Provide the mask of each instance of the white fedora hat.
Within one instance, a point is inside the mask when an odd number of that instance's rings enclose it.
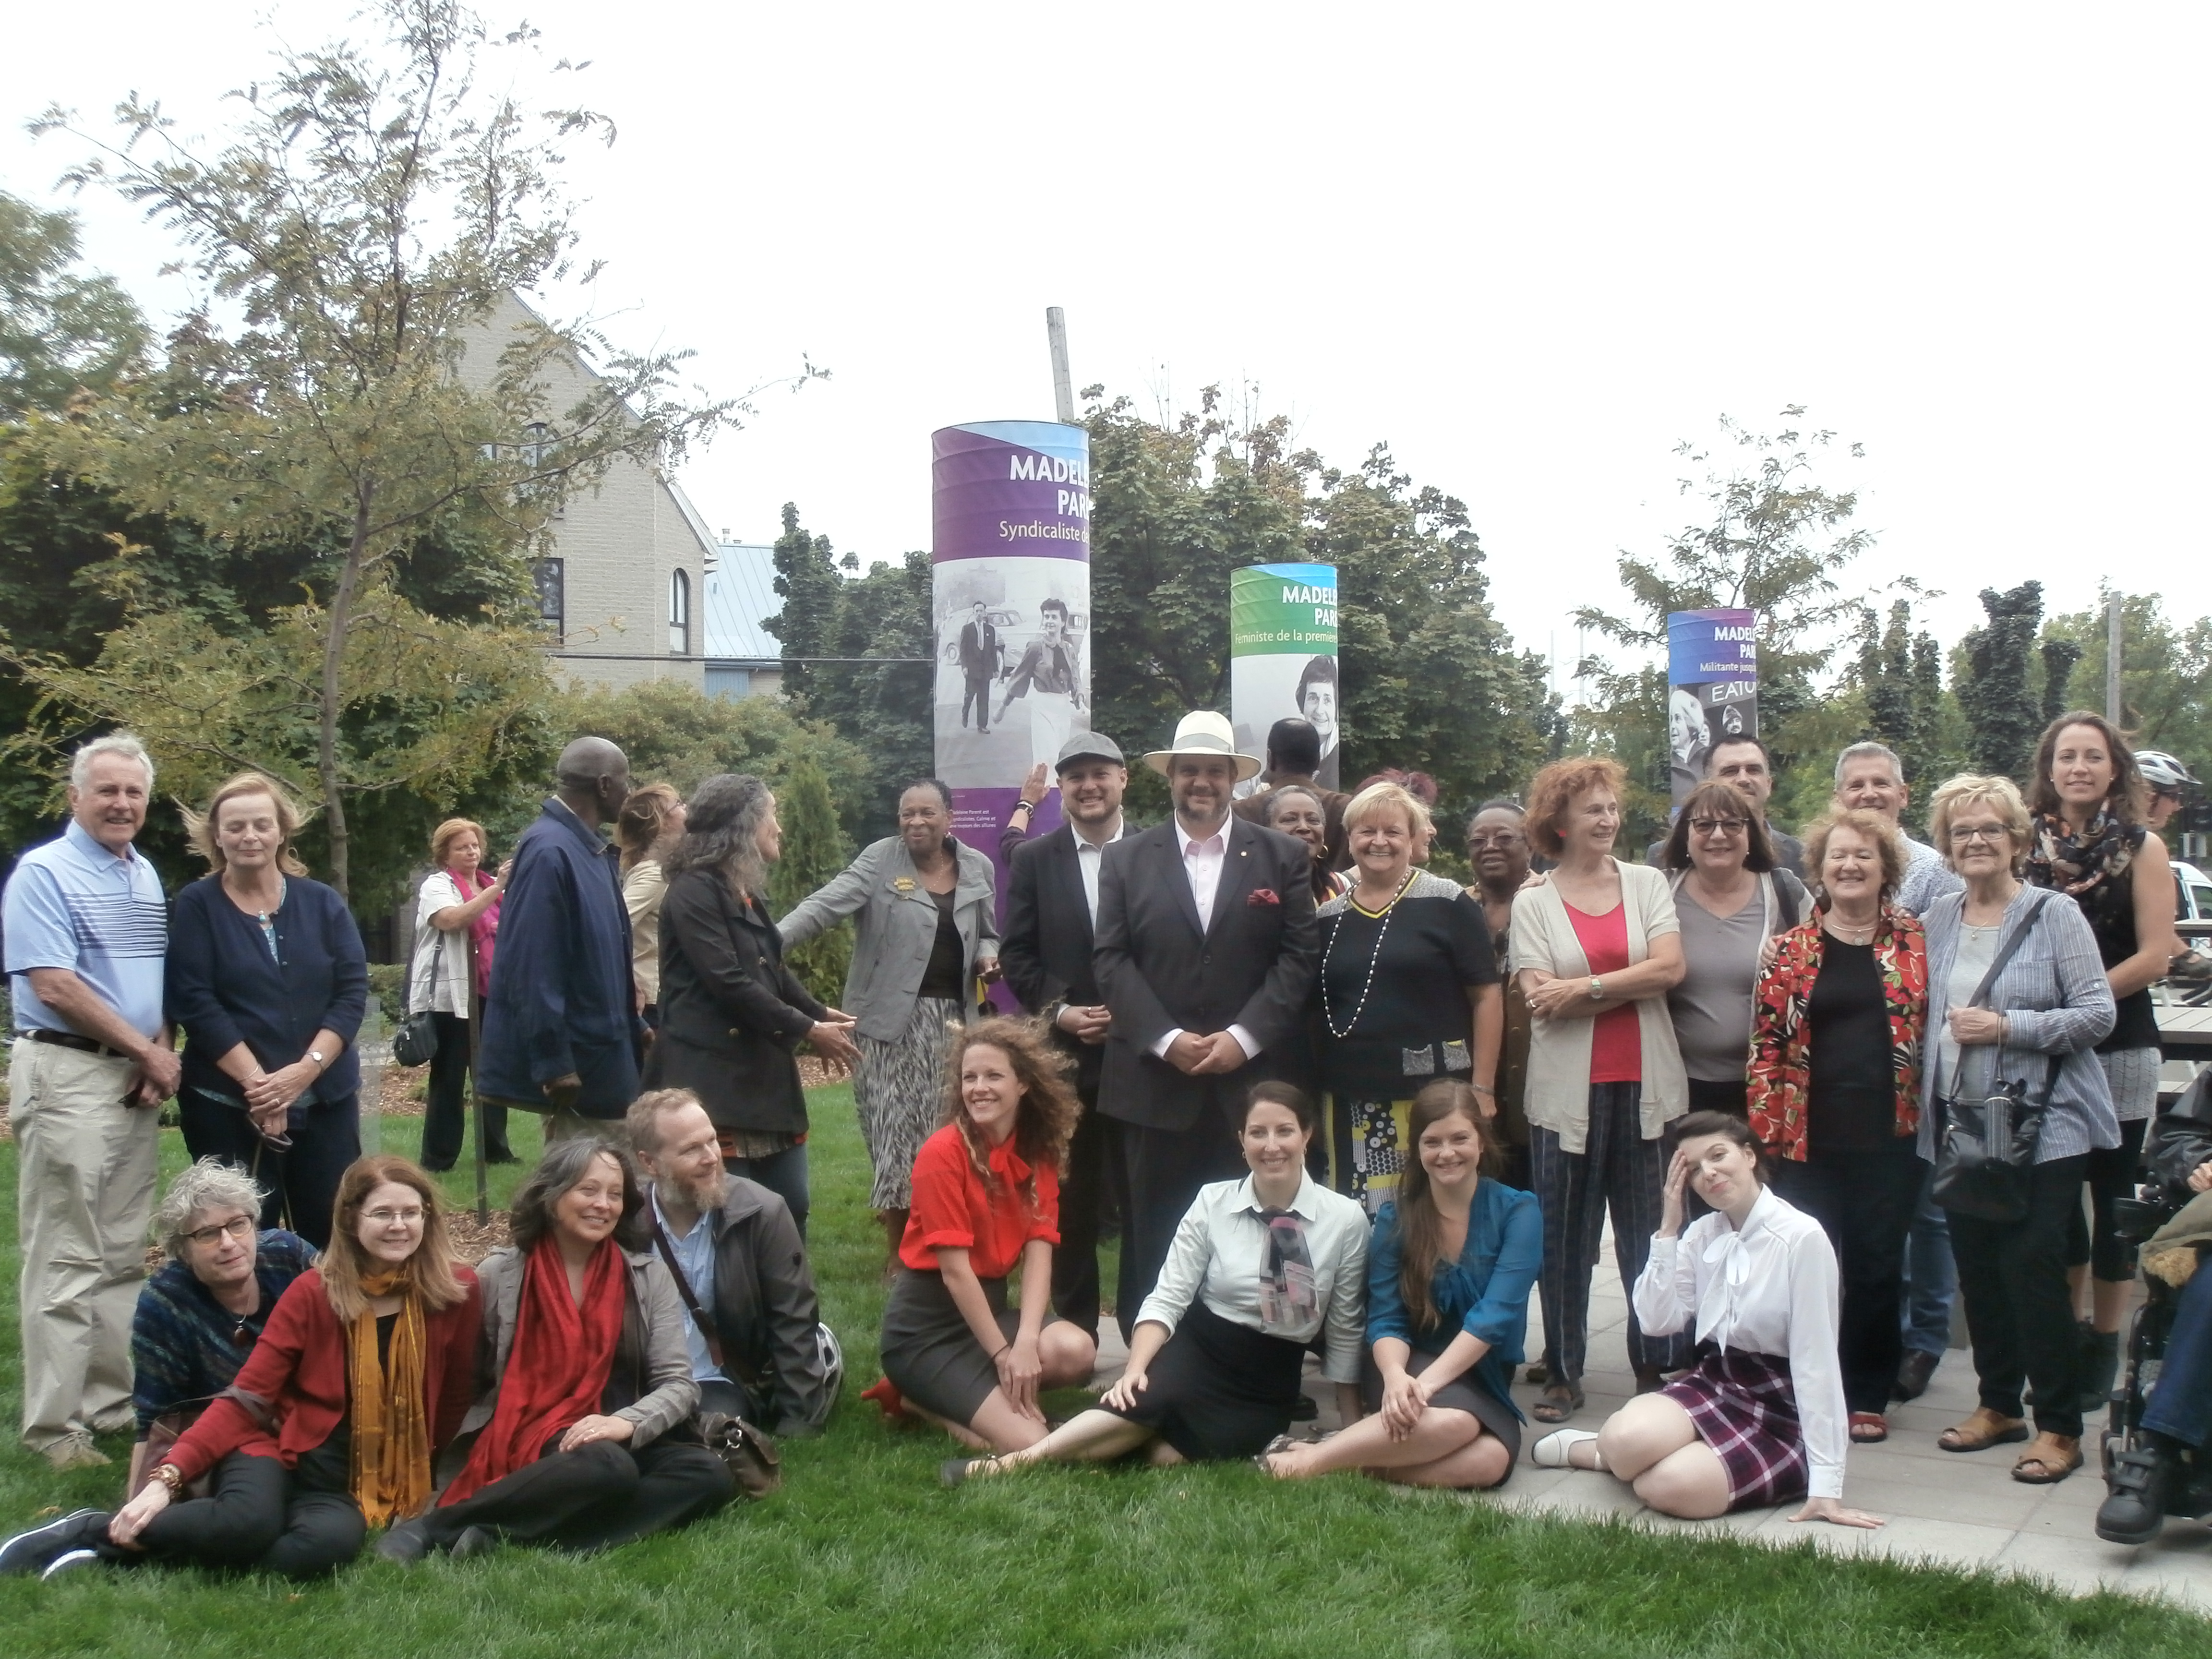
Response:
[[[1186,714],[1178,724],[1170,748],[1145,754],[1145,763],[1163,775],[1168,774],[1172,758],[1179,754],[1229,758],[1236,763],[1238,782],[1255,777],[1263,769],[1261,759],[1237,752],[1232,726],[1227,718],[1213,711],[1200,710]]]

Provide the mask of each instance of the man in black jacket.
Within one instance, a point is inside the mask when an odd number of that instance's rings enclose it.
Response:
[[[1232,786],[1258,770],[1258,760],[1236,753],[1230,721],[1208,710],[1185,716],[1170,749],[1146,755],[1146,763],[1168,776],[1175,810],[1171,822],[1119,842],[1103,855],[1094,960],[1100,993],[1110,1015],[1098,1094],[1102,1115],[1116,1121],[1127,1183],[1117,1314],[1126,1335],[1155,1281],[1180,1218],[1202,1185],[1243,1173],[1236,1131],[1249,1089],[1261,1079],[1304,1080],[1303,1018],[1316,965],[1318,939],[1306,844],[1231,815]]]
[[[1060,1243],[1054,1254],[1053,1299],[1058,1313],[1097,1340],[1100,1290],[1096,1250],[1103,1198],[1115,1155],[1109,1123],[1097,1111],[1099,1081],[1110,1015],[1097,990],[1093,965],[1093,940],[1104,851],[1123,837],[1121,804],[1128,777],[1122,752],[1109,737],[1080,732],[1061,744],[1056,763],[1066,823],[1045,836],[1027,841],[1010,830],[1000,853],[1009,872],[1000,959],[1004,976],[1025,1010],[1048,1020],[1056,1043],[1075,1060],[1077,1089],[1085,1110],[1069,1148],[1067,1170],[1060,1188]],[[1028,816],[1016,811],[1024,831]]]
[[[995,626],[988,620],[987,607],[979,600],[972,607],[971,619],[962,626],[957,649],[965,687],[960,720],[963,727],[968,724],[969,707],[974,706],[977,732],[987,733],[989,728],[991,686],[1000,668],[1000,653]]]
[[[647,1212],[656,1248],[687,1295],[687,1337],[702,1409],[719,1411],[768,1427],[776,1437],[807,1437],[821,1431],[842,1379],[829,1376],[816,1292],[799,1230],[784,1200],[763,1186],[724,1171],[716,1128],[695,1096],[684,1089],[663,1089],[643,1094],[629,1109],[625,1124],[648,1188]]]

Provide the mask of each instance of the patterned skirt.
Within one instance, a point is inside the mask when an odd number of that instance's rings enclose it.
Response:
[[[1412,1100],[1363,1100],[1331,1094],[1328,1103],[1328,1186],[1362,1204],[1371,1221],[1382,1204],[1395,1200],[1401,1173],[1410,1160],[1408,1121]]]
[[[1693,1368],[1660,1390],[1686,1410],[1699,1436],[1721,1460],[1729,1481],[1730,1510],[1769,1506],[1802,1498],[1808,1491],[1809,1466],[1786,1358],[1741,1352],[1723,1352],[1711,1344],[1702,1344]]]
[[[960,1021],[961,1004],[949,1000],[919,999],[901,1036],[890,1042],[859,1035],[860,1060],[854,1083],[856,1112],[874,1172],[870,1206],[878,1211],[910,1208],[912,1166],[921,1145],[941,1123],[944,1107],[944,1066],[949,1033]]]

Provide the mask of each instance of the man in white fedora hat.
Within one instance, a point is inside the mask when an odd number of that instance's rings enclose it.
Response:
[[[1103,860],[1093,957],[1100,994],[1111,1015],[1098,1093],[1099,1112],[1117,1122],[1127,1184],[1117,1307],[1125,1336],[1156,1279],[1178,1224],[1202,1184],[1244,1173],[1235,1131],[1248,1090],[1260,1080],[1304,1081],[1303,1019],[1317,963],[1318,938],[1306,844],[1231,814],[1234,785],[1258,772],[1259,760],[1237,752],[1231,722],[1217,712],[1186,714],[1170,748],[1145,755],[1146,763],[1168,777],[1175,811],[1169,823],[1110,845]]]

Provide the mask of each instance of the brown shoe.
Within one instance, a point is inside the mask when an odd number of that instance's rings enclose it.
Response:
[[[2023,1442],[2029,1438],[2029,1431],[2024,1419],[2003,1415],[1978,1406],[1967,1419],[1943,1431],[1938,1437],[1938,1447],[1950,1452],[1976,1452],[1998,1444]]]
[[[2013,1479],[2026,1484],[2052,1484],[2062,1480],[2083,1464],[2079,1437],[2043,1433],[2038,1435],[2016,1462],[2012,1472]]]

